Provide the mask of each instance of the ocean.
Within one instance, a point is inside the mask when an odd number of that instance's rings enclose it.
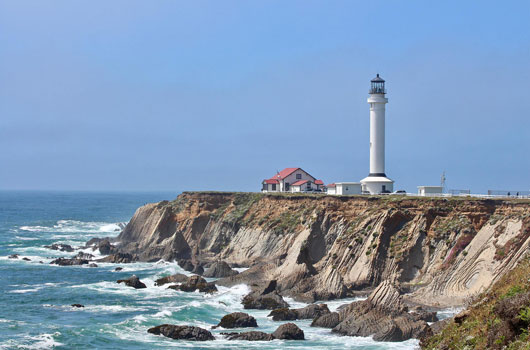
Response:
[[[151,263],[115,264],[98,263],[98,267],[76,266],[63,267],[49,264],[55,257],[76,255],[78,251],[68,253],[51,250],[42,246],[54,243],[65,243],[76,247],[83,246],[91,237],[118,236],[121,223],[126,223],[138,207],[146,203],[175,198],[178,193],[144,193],[53,192],[1,191],[0,199],[0,349],[142,349],[165,348],[224,349],[412,349],[418,348],[418,340],[395,343],[380,343],[364,337],[345,337],[332,334],[329,329],[310,328],[310,321],[295,321],[305,333],[306,341],[280,341],[262,342],[228,341],[220,333],[227,330],[217,329],[211,331],[217,340],[206,342],[179,341],[146,333],[148,328],[164,323],[199,326],[208,329],[218,323],[222,316],[235,311],[247,312],[256,317],[260,331],[272,332],[281,324],[266,317],[269,311],[243,310],[240,300],[250,290],[245,284],[229,288],[219,287],[219,291],[212,295],[182,292],[155,286],[153,281],[162,276],[179,272],[188,274],[174,262],[162,261]],[[127,278],[135,273],[148,287],[138,290],[116,283],[117,279]],[[331,310],[354,299],[327,302]],[[302,307],[306,305],[287,298],[292,307]],[[74,303],[84,304],[84,308],[71,308]],[[19,254],[19,259],[8,259],[11,254]],[[121,266],[123,270],[115,273],[116,266]],[[450,309],[441,316],[452,314]],[[97,255],[89,249],[84,251]],[[21,260],[26,256],[30,261]]]

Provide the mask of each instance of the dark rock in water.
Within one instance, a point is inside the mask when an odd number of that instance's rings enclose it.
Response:
[[[74,257],[80,259],[90,260],[95,257],[94,256],[94,255],[87,253],[82,252],[78,252],[78,254]]]
[[[164,324],[148,329],[148,333],[159,335],[163,335],[170,338],[175,339],[180,339],[192,341],[202,341],[215,340],[214,336],[207,330],[203,329],[199,327],[187,326],[172,325],[168,324]]]
[[[305,338],[304,333],[298,326],[293,323],[287,323],[278,327],[272,334],[272,335],[275,339],[290,340],[304,340]]]
[[[314,319],[311,324],[311,327],[334,328],[340,323],[339,317],[339,313],[335,312],[331,312],[333,313],[324,314]]]
[[[283,300],[283,297],[276,292],[272,292],[267,294],[251,293],[247,295],[243,298],[242,303],[245,309],[266,309],[271,310],[284,308],[288,308],[289,304]]]
[[[99,251],[102,255],[107,255],[114,251],[115,250],[114,246],[111,245],[108,239],[105,239],[97,244],[97,247]]]
[[[19,255],[17,254],[11,254],[13,255],[9,255],[8,258],[9,259],[18,259],[19,257]]]
[[[71,259],[67,258],[63,258],[61,257],[50,262],[50,264],[55,264],[61,266],[65,266],[82,265],[87,264],[90,262],[88,260],[84,259],[73,258]]]
[[[22,260],[26,261],[30,261],[32,260],[26,257],[25,257],[23,258],[22,259]]]
[[[218,262],[213,263],[203,274],[204,277],[213,278],[221,278],[233,276],[238,274],[238,272],[232,269],[226,262],[222,261],[218,261]]]
[[[98,265],[94,263],[91,263],[87,266],[93,268],[98,267]]]
[[[194,265],[190,260],[184,259],[182,259],[178,261],[179,268],[180,267],[186,271],[191,272],[192,272],[195,266]]]
[[[204,272],[204,268],[200,265],[195,265],[191,272],[198,275],[202,275]]]
[[[160,278],[155,281],[155,285],[160,286],[170,283],[183,283],[187,281],[189,277],[183,274],[178,273],[173,275]]]
[[[258,327],[257,323],[255,318],[246,313],[238,312],[234,312],[223,317],[220,322],[216,327],[229,328],[235,328],[254,327]]]
[[[340,323],[332,329],[333,332],[345,335],[354,336],[372,336],[375,341],[403,341],[413,338],[420,338],[432,332],[430,328],[426,322],[422,320],[416,320],[414,315],[408,313],[407,309],[404,305],[398,288],[388,281],[383,281],[372,293],[367,299],[363,301],[353,302],[339,312],[339,319]]]
[[[279,309],[275,309],[270,312],[268,316],[268,317],[272,317],[273,321],[279,321],[296,320],[297,318],[297,314],[294,310],[286,308],[281,308]]]
[[[249,331],[251,332],[233,333],[222,333],[220,334],[227,335],[228,340],[236,340],[257,341],[270,341],[274,339],[274,337],[270,334],[259,331]]]
[[[100,238],[96,237],[91,239],[85,243],[85,248],[93,247],[91,248],[94,250],[97,248],[93,245],[97,245],[100,242],[104,240],[106,238]]]
[[[267,316],[271,317],[275,321],[293,320],[302,319],[313,319],[325,314],[329,314],[330,312],[326,304],[312,304],[303,308],[295,309],[291,309],[283,308],[274,310]]]
[[[179,286],[171,286],[167,288],[179,290],[186,292],[193,292],[197,290],[204,293],[213,293],[217,291],[217,289],[214,283],[209,283],[203,278],[197,275],[193,275],[187,279],[187,281],[183,283]]]
[[[118,271],[120,271],[124,269],[121,267],[117,267],[113,270],[117,272]]]
[[[146,288],[146,285],[140,281],[138,277],[135,275],[134,275],[127,279],[118,280],[117,283],[125,283],[126,285],[137,289]]]
[[[51,245],[45,245],[44,247],[49,249],[56,250],[64,252],[73,252],[74,250],[75,249],[71,246],[67,244],[57,244],[55,243]]]
[[[84,308],[84,305],[80,304],[72,304],[71,307],[80,308]]]
[[[138,261],[138,256],[127,253],[115,253],[117,254],[112,254],[104,258],[96,260],[99,262],[118,263],[129,263],[133,262]]]

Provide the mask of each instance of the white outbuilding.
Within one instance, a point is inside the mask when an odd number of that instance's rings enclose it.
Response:
[[[340,195],[348,195],[361,194],[361,183],[359,182],[336,182],[338,183],[334,183],[327,186],[327,194]]]
[[[418,195],[420,196],[441,195],[443,192],[443,187],[441,186],[418,186]]]

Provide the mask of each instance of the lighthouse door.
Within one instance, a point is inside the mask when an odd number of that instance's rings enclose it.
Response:
[[[386,193],[386,185],[382,185],[382,193]]]

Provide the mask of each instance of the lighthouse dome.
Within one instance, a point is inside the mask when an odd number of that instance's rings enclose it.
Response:
[[[378,73],[375,78],[371,80],[371,87],[369,91],[370,94],[383,94],[383,96],[386,92],[385,87],[385,80],[380,77]]]

